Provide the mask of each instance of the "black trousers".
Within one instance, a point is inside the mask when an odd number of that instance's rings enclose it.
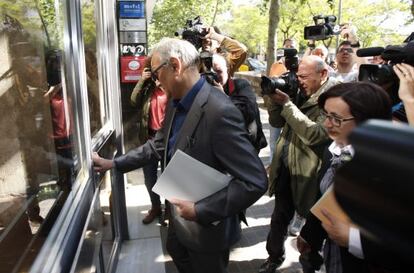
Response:
[[[180,243],[175,233],[173,225],[170,225],[168,229],[168,234],[166,246],[168,252],[172,258],[175,265],[180,273],[227,273],[227,267],[229,260],[229,249],[221,251],[215,252],[200,252],[189,249]]]
[[[285,254],[284,243],[287,237],[288,226],[294,215],[295,210],[291,192],[290,179],[290,174],[286,166],[282,164],[276,187],[275,206],[271,218],[270,230],[267,239],[266,248],[271,262],[281,264],[285,258]]]

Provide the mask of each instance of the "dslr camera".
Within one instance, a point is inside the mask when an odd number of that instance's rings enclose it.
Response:
[[[298,61],[297,50],[293,48],[286,48],[281,50],[285,59],[285,65],[288,71],[279,77],[272,77],[262,76],[261,87],[262,91],[261,96],[274,94],[276,89],[278,89],[289,95],[293,102],[296,100],[296,96],[298,92],[299,84],[297,76],[298,66]]]
[[[330,38],[334,35],[336,35],[340,34],[341,30],[339,25],[335,25],[336,20],[336,16],[332,15],[325,16],[321,15],[313,16],[313,20],[315,25],[311,26],[306,26],[304,29],[304,39],[307,40],[325,40]]]
[[[365,48],[357,50],[357,56],[360,57],[376,56],[380,55],[384,61],[384,64],[360,64],[358,80],[361,81],[367,81],[372,82],[381,86],[392,95],[391,96],[393,103],[399,101],[398,97],[399,79],[393,69],[393,64],[406,63],[414,66],[414,32],[400,45],[389,45],[384,48],[380,47]]]

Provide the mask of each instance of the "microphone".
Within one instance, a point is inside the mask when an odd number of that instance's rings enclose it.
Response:
[[[369,47],[371,48],[366,48],[358,49],[356,53],[357,56],[360,57],[367,57],[380,55],[383,53],[384,49],[383,47]]]

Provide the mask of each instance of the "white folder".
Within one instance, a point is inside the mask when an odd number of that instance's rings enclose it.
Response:
[[[196,202],[209,196],[226,187],[232,178],[230,175],[226,175],[186,154],[180,150],[177,150],[162,174],[158,179],[152,190],[156,193],[168,200],[175,198],[192,202]]]

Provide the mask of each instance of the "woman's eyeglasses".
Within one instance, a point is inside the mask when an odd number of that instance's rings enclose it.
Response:
[[[342,118],[341,118],[337,116],[330,114],[329,115],[326,111],[322,111],[322,116],[323,114],[324,118],[329,120],[334,126],[339,127],[340,127],[342,123],[348,121],[356,119],[354,118],[356,117]]]

